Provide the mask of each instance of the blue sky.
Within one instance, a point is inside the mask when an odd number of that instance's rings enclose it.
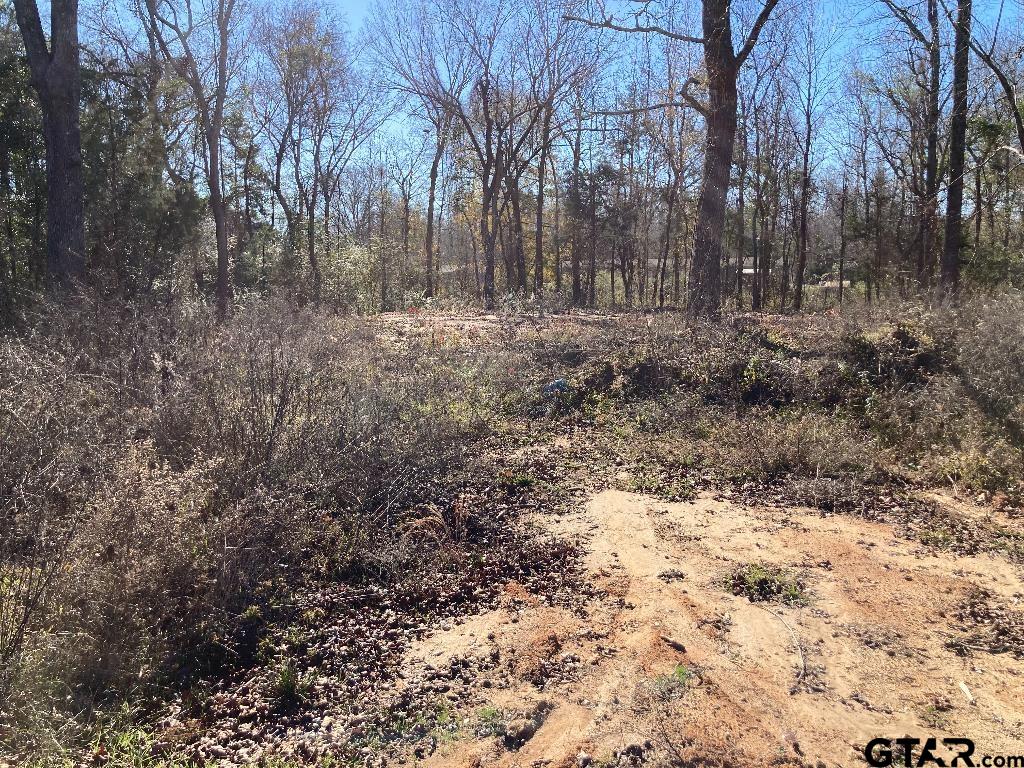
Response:
[[[865,7],[872,5],[871,0],[815,0],[827,16],[834,13],[837,19],[849,23],[857,16],[870,16],[870,13],[864,14]],[[348,22],[352,31],[358,31],[373,4],[374,0],[334,0],[335,7],[339,9]],[[850,42],[854,44],[856,35],[852,34]]]
[[[335,0],[336,7],[341,11],[350,25],[352,30],[355,31],[359,29],[370,7],[372,0]]]
[[[372,0],[335,0],[335,5],[346,17],[353,29],[358,29],[372,4]],[[848,0],[817,0],[822,7],[828,9],[842,9],[844,16],[849,15],[853,5],[859,5],[859,3],[852,3]]]

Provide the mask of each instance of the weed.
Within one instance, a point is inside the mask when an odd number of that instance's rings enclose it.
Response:
[[[311,688],[311,681],[301,674],[293,661],[289,660],[280,666],[276,678],[273,683],[273,695],[281,709],[292,709],[306,699]]]
[[[763,564],[747,564],[736,569],[726,578],[726,587],[732,594],[745,597],[752,602],[774,601],[792,605],[804,605],[807,601],[804,585],[798,577],[787,569]]]
[[[478,726],[477,729],[477,735],[483,737],[495,737],[500,738],[505,736],[507,729],[504,716],[501,710],[496,707],[488,705],[480,709],[477,713]]]
[[[923,708],[921,715],[921,719],[924,724],[931,728],[938,729],[945,729],[948,724],[947,708],[941,706],[933,703]]]
[[[458,716],[448,699],[441,699],[434,706],[432,715],[433,725],[431,731],[438,741],[447,742],[454,740],[460,731],[460,724]]]
[[[695,672],[684,665],[679,664],[675,666],[671,673],[661,674],[656,677],[653,684],[655,694],[662,699],[678,698],[684,693],[695,677]]]
[[[242,612],[239,618],[242,625],[249,626],[257,626],[263,622],[263,614],[261,608],[257,605],[251,605]]]
[[[697,492],[693,481],[686,477],[672,476],[663,471],[643,469],[639,469],[630,477],[629,490],[638,493],[656,496],[671,502],[689,501],[695,498]]]
[[[918,537],[922,544],[929,547],[942,550],[949,549],[954,542],[952,534],[948,531],[937,528],[929,528],[920,532]]]
[[[533,476],[524,473],[507,470],[503,470],[498,477],[498,485],[511,495],[519,495],[528,491],[533,488],[537,481]]]

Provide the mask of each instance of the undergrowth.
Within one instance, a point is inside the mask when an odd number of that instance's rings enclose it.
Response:
[[[29,755],[89,740],[110,709],[189,688],[226,668],[260,661],[268,615],[304,579],[329,579],[358,584],[384,584],[408,577],[469,535],[475,513],[439,491],[457,482],[474,440],[501,429],[506,413],[522,408],[526,389],[515,349],[472,350],[382,339],[368,322],[295,309],[282,304],[255,302],[219,326],[206,311],[182,305],[171,312],[99,302],[73,309],[42,306],[25,319],[18,334],[0,340],[0,575],[0,754]],[[287,663],[280,670],[278,703],[285,709],[303,699],[305,681]]]
[[[1011,519],[963,519],[920,501],[913,491],[941,486],[1011,516],[1021,507],[1024,484],[1024,299],[1011,295],[938,310],[877,308],[870,314],[732,318],[717,324],[687,324],[677,316],[497,327],[486,334],[425,333],[263,301],[245,307],[223,324],[189,304],[153,311],[101,299],[74,309],[39,306],[0,342],[0,691],[0,749],[25,763],[92,747],[108,765],[179,765],[155,753],[144,728],[150,702],[203,686],[229,668],[259,663],[277,670],[276,701],[282,712],[302,705],[309,681],[269,640],[296,584],[320,579],[362,588],[401,583],[402,609],[415,612],[438,601],[438,587],[424,574],[461,574],[459,600],[491,588],[476,581],[502,577],[486,556],[497,535],[474,484],[509,508],[559,487],[561,471],[551,466],[470,468],[484,438],[508,430],[528,442],[550,430],[577,430],[620,465],[626,488],[680,502],[711,486],[728,487],[742,496],[894,521],[926,547],[966,552],[993,551],[1024,560],[1024,537]],[[752,599],[802,603],[807,597],[796,575],[754,563],[730,575],[727,588]],[[571,553],[510,539],[525,568],[563,568]],[[1012,632],[977,644],[1007,644]],[[314,608],[301,621],[322,623]]]

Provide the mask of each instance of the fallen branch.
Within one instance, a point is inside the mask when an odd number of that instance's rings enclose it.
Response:
[[[776,618],[789,630],[793,638],[794,643],[796,647],[800,662],[800,671],[797,676],[798,681],[803,680],[807,677],[807,667],[805,658],[799,636],[795,629],[779,614],[764,606],[754,603],[756,607],[760,608]]]
[[[660,635],[660,639],[674,649],[684,654],[686,651],[684,644],[666,635]]]

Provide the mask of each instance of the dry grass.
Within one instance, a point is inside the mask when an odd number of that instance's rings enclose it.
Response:
[[[883,307],[870,314],[767,317],[741,316],[719,325],[688,326],[675,316],[623,321],[614,326],[592,329],[561,345],[561,355],[546,350],[554,375],[567,377],[571,385],[561,413],[569,420],[614,413],[613,424],[645,434],[669,433],[655,451],[688,457],[679,470],[701,465],[733,478],[765,481],[785,477],[882,479],[887,476],[921,484],[947,486],[961,491],[999,493],[1019,502],[1024,484],[1024,338],[1019,319],[1024,313],[1024,298],[1011,295],[985,301],[975,300],[955,310]]]
[[[43,307],[17,335],[0,340],[0,518],[9,532],[0,543],[0,652],[7,663],[0,706],[0,737],[12,750],[45,746],[45,740],[66,741],[121,699],[144,700],[146,691],[185,686],[238,660],[247,642],[246,610],[266,604],[305,573],[360,582],[407,575],[414,561],[437,553],[436,537],[427,547],[408,534],[437,481],[463,466],[466,444],[494,427],[519,390],[513,349],[471,354],[454,350],[440,357],[429,345],[389,345],[370,323],[262,303],[247,308],[222,327],[198,310],[149,315],[111,302],[72,312]]]
[[[602,318],[518,327],[506,320],[488,334],[395,334],[379,324],[258,302],[220,326],[197,307],[138,308],[102,301],[74,311],[43,306],[0,344],[0,626],[0,660],[8,671],[0,682],[0,739],[10,749],[41,749],[82,739],[122,701],[141,702],[192,685],[252,651],[262,611],[307,575],[367,584],[402,577],[447,548],[457,548],[473,527],[472,504],[438,505],[439,488],[464,468],[478,440],[512,418],[534,430],[583,426],[639,470],[632,481],[642,491],[682,499],[707,482],[785,488],[789,499],[840,512],[857,505],[864,492],[893,495],[892,486],[940,486],[997,496],[1011,507],[1020,503],[1024,477],[1024,336],[1020,329],[1024,300],[1012,295],[951,310],[778,318],[736,317],[717,325],[686,325],[677,316]],[[494,479],[513,501],[528,479],[511,475]],[[566,390],[543,396],[544,384],[566,378]]]

